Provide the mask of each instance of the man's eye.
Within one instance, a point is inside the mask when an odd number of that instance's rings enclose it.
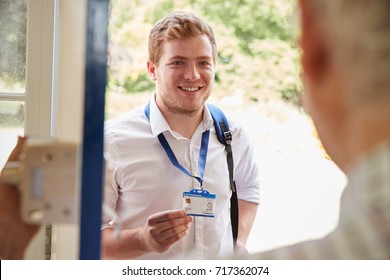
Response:
[[[208,66],[211,64],[206,61],[201,61],[200,64],[202,66]]]
[[[182,65],[185,63],[182,61],[175,61],[171,64],[176,65]]]

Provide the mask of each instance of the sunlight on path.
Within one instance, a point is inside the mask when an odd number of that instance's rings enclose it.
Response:
[[[323,237],[337,225],[339,210],[339,200],[346,183],[346,179],[344,175],[333,162],[325,158],[318,141],[313,135],[313,129],[309,118],[295,109],[274,103],[263,107],[258,105],[248,108],[244,111],[230,111],[245,127],[247,132],[253,143],[260,170],[261,180],[261,202],[254,226],[248,240],[247,247],[251,253],[261,251],[284,245],[295,243],[306,239]]]

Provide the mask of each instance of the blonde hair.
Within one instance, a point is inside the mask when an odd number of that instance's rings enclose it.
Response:
[[[192,38],[199,35],[206,35],[208,38],[211,44],[213,52],[213,61],[216,62],[217,52],[217,46],[212,27],[201,17],[191,12],[176,11],[169,14],[164,18],[157,22],[150,32],[149,37],[148,49],[149,53],[149,60],[154,64],[158,64],[161,57],[161,46],[163,42],[175,39],[182,40]]]

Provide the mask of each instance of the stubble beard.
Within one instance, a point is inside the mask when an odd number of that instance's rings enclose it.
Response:
[[[211,91],[211,87],[208,91],[203,93],[206,97],[202,103],[196,108],[192,109],[188,109],[182,108],[180,104],[175,100],[166,96],[165,94],[161,94],[162,98],[161,98],[164,104],[164,105],[168,110],[168,111],[172,113],[186,116],[191,117],[195,116],[198,112],[202,110],[205,103],[210,95]]]
[[[190,117],[194,116],[200,109],[201,108],[202,108],[204,104],[205,103],[201,104],[200,108],[196,108],[191,110],[182,108],[179,105],[171,104],[175,102],[170,102],[169,100],[163,99],[164,104],[167,109],[172,113],[176,114],[183,115]]]

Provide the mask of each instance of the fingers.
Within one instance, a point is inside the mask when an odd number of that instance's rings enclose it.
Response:
[[[183,210],[167,210],[169,211],[160,212],[153,215],[149,217],[149,221],[154,224],[155,223],[159,223],[178,218],[186,217],[186,212]]]
[[[166,251],[175,243],[180,240],[187,235],[190,224],[185,224],[187,225],[183,225],[167,230],[156,235],[151,235],[151,240],[150,244],[152,245],[153,251],[159,252],[161,253]]]
[[[192,217],[186,215],[186,212],[183,210],[174,210],[172,211],[160,212],[150,217],[148,221],[150,226],[153,227],[153,235],[156,236],[156,239],[163,241],[188,230],[190,226],[192,221]]]
[[[192,217],[186,215],[185,210],[173,210],[171,211],[161,212],[151,216],[148,220],[148,224],[151,228],[152,235],[161,240],[169,238],[181,232],[185,231],[189,228],[192,221]]]
[[[8,158],[5,166],[1,171],[0,177],[0,181],[3,181],[3,183],[6,184],[5,182],[10,185],[14,185],[18,183],[19,180],[17,175],[14,173],[17,173],[20,165],[18,161],[19,157],[23,150],[25,144],[26,138],[22,137],[18,137],[18,140],[16,145],[10,154]]]
[[[13,161],[17,161],[19,158],[19,156],[23,149],[27,138],[18,136],[18,139],[17,144],[11,153],[7,161],[8,162]]]
[[[177,232],[176,234],[172,235],[171,236],[166,238],[163,242],[163,244],[164,244],[170,247],[173,244],[180,240],[187,235],[188,231],[188,228],[182,231]]]
[[[159,235],[159,239],[163,241],[164,240],[168,239],[183,232],[187,232],[190,227],[191,223],[191,221],[188,222],[183,220],[183,221],[175,221],[164,226],[165,229],[161,230]],[[176,222],[178,223],[177,226],[176,224],[175,226]]]
[[[21,219],[20,210],[20,195],[17,188],[2,187],[6,185],[0,181],[0,237],[0,255],[10,259],[22,259],[25,250],[31,240],[38,231],[40,227],[39,225],[33,225],[27,224]],[[17,161],[21,152],[23,150],[26,138],[19,137],[17,144],[11,153],[7,162]]]
[[[145,239],[153,251],[162,252],[166,251],[173,244],[181,239],[187,234],[190,227],[192,221],[192,217],[186,215],[185,210],[171,210],[169,211],[161,212],[150,216],[146,224],[145,233]]]

